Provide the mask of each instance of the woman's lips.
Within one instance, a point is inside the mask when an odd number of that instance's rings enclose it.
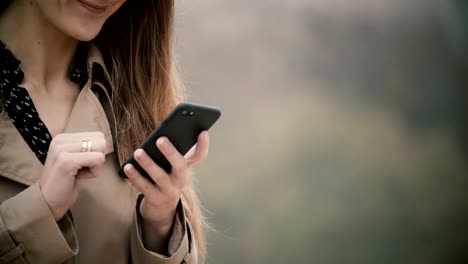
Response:
[[[82,0],[78,0],[79,3],[86,9],[91,13],[99,15],[105,12],[107,8],[107,6],[104,6],[93,3],[88,1]]]

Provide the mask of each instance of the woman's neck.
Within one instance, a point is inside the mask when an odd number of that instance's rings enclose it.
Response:
[[[54,26],[47,22],[36,5],[23,1],[16,0],[12,2],[5,12],[0,15],[0,38],[12,52],[21,62],[20,68],[23,71],[28,83],[32,83],[35,88],[47,88],[49,83],[61,81],[69,77],[69,67],[78,44],[78,41],[60,31]]]

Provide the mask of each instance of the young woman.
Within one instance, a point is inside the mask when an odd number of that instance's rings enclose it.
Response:
[[[1,0],[0,5],[0,242],[0,263],[195,263],[202,261],[205,250],[202,228],[203,221],[191,179],[191,166],[207,157],[209,140],[207,132],[201,133],[196,148],[183,157],[166,138],[159,138],[155,144],[172,164],[173,171],[169,176],[149,158],[144,151],[135,149],[183,97],[183,91],[177,76],[172,55],[173,0],[126,1],[122,0]],[[157,184],[152,184],[144,178],[130,165],[123,168],[129,180],[121,179],[116,171],[131,153]]]

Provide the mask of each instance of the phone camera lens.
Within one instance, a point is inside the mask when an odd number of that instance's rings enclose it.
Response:
[[[196,114],[194,112],[190,112],[189,114],[190,116],[194,116]]]
[[[187,115],[188,113],[188,111],[182,111],[182,115]]]

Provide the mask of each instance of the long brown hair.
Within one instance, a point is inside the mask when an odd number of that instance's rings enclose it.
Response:
[[[119,146],[119,151],[118,155],[121,163],[130,155],[145,138],[179,102],[185,98],[184,89],[178,76],[174,61],[173,50],[174,6],[174,0],[146,0],[144,1],[127,1],[122,6],[106,23],[95,41],[102,53],[110,74],[110,80],[115,88],[112,92],[112,102],[116,117],[116,121],[118,128],[117,139]],[[200,207],[198,198],[194,190],[192,178],[191,185],[183,194],[183,199],[187,216],[191,223],[200,261],[203,261],[206,252],[206,248],[203,230],[205,223]]]

